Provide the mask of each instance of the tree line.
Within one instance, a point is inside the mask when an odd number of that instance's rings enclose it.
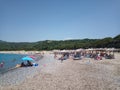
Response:
[[[35,42],[31,43],[25,42],[18,42],[20,43],[14,42],[7,42],[0,40],[0,51],[4,51],[5,50],[9,51],[14,50],[14,51],[19,50],[27,50],[25,51],[34,50],[48,50],[61,49],[59,50],[68,49],[72,49],[85,48],[83,49],[92,48],[120,48],[120,35],[115,36],[114,38],[108,37],[101,39],[84,39],[68,40],[58,40],[60,41],[54,40],[48,40]]]

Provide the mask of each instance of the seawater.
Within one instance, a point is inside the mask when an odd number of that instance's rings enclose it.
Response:
[[[2,73],[6,72],[11,69],[15,67],[17,65],[15,64],[20,64],[22,62],[22,58],[27,55],[17,54],[0,54],[0,73]],[[3,63],[3,66],[1,66],[1,63]]]

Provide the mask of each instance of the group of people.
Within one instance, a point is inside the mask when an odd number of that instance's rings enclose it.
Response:
[[[69,58],[69,56],[73,57],[73,60],[77,60],[75,59],[79,60],[77,59],[81,60],[83,57],[88,58],[93,58],[95,60],[102,60],[102,58],[109,59],[114,59],[115,57],[114,58],[114,53],[110,52],[106,53],[108,52],[96,51],[92,52],[94,51],[88,52],[81,51],[79,52],[71,52],[59,53],[55,53],[55,58],[57,54],[61,54],[63,56],[58,59],[61,60],[65,60]]]
[[[33,66],[32,61],[31,63],[28,59],[27,61],[27,63],[26,65],[23,61],[21,64],[21,67]]]

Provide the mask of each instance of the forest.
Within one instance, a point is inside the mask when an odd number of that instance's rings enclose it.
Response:
[[[67,40],[49,40],[34,42],[8,42],[0,40],[0,51],[11,51],[24,50],[28,51],[33,50],[39,50],[37,51],[44,50],[48,50],[61,49],[59,50],[67,49],[65,50],[69,49],[73,49],[84,48],[84,49],[91,48],[120,48],[120,34],[116,36],[112,38],[113,37],[108,37],[101,39],[87,39],[89,38],[83,39]]]

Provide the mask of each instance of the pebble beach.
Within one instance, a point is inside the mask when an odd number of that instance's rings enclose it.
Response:
[[[115,53],[115,59],[105,59],[97,61],[89,58],[84,58],[81,60],[72,60],[71,58],[67,60],[64,60],[61,64],[61,61],[54,58],[54,55],[49,53],[45,53],[44,57],[40,60],[38,62],[39,66],[36,67],[20,68],[17,69],[6,73],[0,76],[0,90],[120,90],[120,53]],[[44,62],[42,61],[43,59],[44,61]]]

